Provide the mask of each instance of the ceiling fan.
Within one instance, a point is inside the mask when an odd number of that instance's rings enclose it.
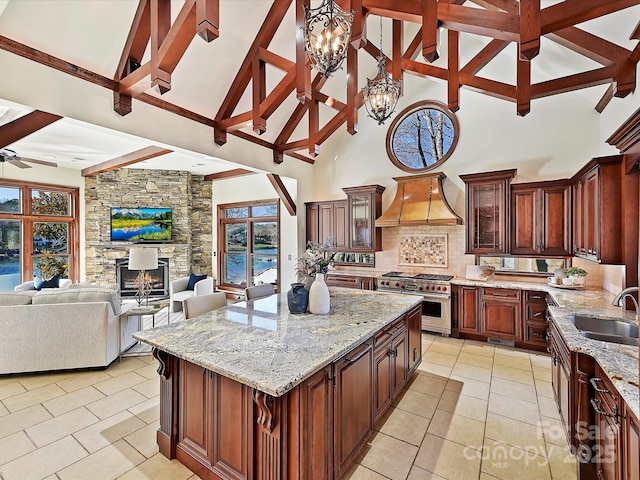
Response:
[[[33,168],[25,162],[33,163],[38,164],[55,167],[59,166],[56,163],[47,161],[39,160],[34,159],[22,158],[14,151],[10,149],[4,148],[0,150],[0,163],[9,163],[20,168]]]

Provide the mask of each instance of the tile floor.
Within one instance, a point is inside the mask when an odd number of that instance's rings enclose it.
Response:
[[[576,479],[576,468],[561,432],[550,383],[550,359],[544,355],[424,334],[424,361],[404,394],[377,427],[377,432],[351,473],[351,480],[400,479],[448,480]],[[125,358],[102,371],[93,371],[0,377],[0,476],[1,480],[60,479],[98,480],[115,479],[194,480],[198,478],[184,466],[159,454],[154,440],[159,417],[157,365],[151,356]]]

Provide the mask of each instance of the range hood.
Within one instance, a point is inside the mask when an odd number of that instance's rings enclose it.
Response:
[[[438,172],[406,177],[398,177],[392,178],[398,182],[398,186],[394,200],[388,208],[375,222],[376,227],[430,225],[462,225],[462,218],[453,211],[442,194],[442,180],[446,177],[444,173]]]

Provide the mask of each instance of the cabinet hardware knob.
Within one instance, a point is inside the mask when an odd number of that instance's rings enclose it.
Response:
[[[538,312],[534,314],[533,317],[538,317],[542,315],[544,313],[542,312]]]
[[[356,362],[365,355],[366,355],[371,348],[371,344],[367,344],[367,348],[365,349],[359,354],[354,358],[345,358],[346,361],[351,363],[355,363]]]

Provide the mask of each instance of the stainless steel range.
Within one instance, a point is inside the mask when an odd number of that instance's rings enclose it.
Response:
[[[448,337],[451,333],[451,287],[450,280],[454,277],[450,275],[420,274],[412,275],[401,272],[388,272],[378,277],[378,290],[382,291],[404,293],[423,296],[422,311],[422,330],[437,332]]]

